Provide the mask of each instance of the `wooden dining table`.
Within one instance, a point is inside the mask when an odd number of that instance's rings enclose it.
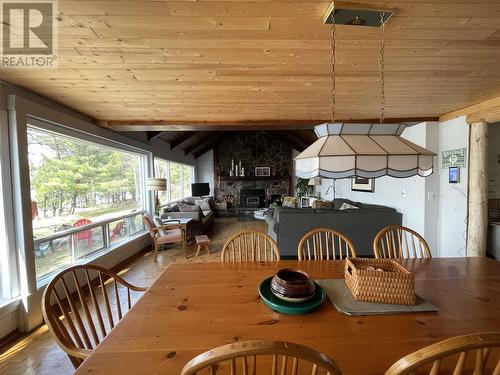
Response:
[[[349,316],[339,313],[328,299],[315,311],[307,315],[293,316],[276,313],[267,307],[260,298],[257,289],[261,281],[283,267],[304,270],[314,279],[343,278],[344,266],[343,261],[287,261],[260,263],[174,263],[165,270],[124,318],[83,363],[75,374],[142,374],[179,374],[184,365],[195,356],[214,347],[242,340],[263,339],[289,341],[306,345],[325,353],[334,359],[345,374],[383,374],[393,362],[413,351],[451,336],[486,331],[500,331],[500,262],[485,258],[433,258],[435,259],[401,260],[402,265],[416,274],[416,293],[439,308],[439,312],[426,312],[389,315]]]

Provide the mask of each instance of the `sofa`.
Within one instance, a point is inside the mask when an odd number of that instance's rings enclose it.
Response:
[[[212,196],[208,196],[206,197],[188,197],[176,202],[173,202],[162,208],[161,220],[169,219],[192,218],[193,220],[188,224],[187,231],[188,238],[199,234],[206,233],[210,228],[214,220],[214,200]],[[208,202],[208,206],[204,207],[196,205],[196,200],[202,200],[204,199]]]
[[[267,212],[266,221],[268,228],[268,233],[277,243],[282,257],[287,258],[297,257],[297,250],[300,239],[310,230],[320,227],[327,227],[341,232],[352,240],[358,256],[373,257],[373,240],[377,233],[387,225],[402,225],[402,214],[390,207],[360,203],[344,199],[334,199],[333,209],[278,207],[272,212]],[[357,209],[340,209],[344,203],[357,207]]]

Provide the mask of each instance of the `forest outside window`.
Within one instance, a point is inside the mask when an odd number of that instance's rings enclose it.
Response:
[[[191,196],[191,185],[194,181],[194,170],[193,166],[168,161],[156,158],[154,159],[155,177],[167,179],[167,191],[159,193],[158,197],[161,205],[165,205],[171,202],[174,202]]]
[[[144,154],[131,152],[94,142],[83,140],[33,127],[28,127],[28,146],[31,186],[31,201],[36,274],[38,279],[61,269],[99,251],[107,249],[130,238],[143,230],[141,215],[145,207],[144,188]]]

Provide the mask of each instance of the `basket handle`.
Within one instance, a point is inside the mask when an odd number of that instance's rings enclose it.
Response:
[[[348,274],[349,273],[351,276],[352,274],[352,269],[350,265],[347,267]]]

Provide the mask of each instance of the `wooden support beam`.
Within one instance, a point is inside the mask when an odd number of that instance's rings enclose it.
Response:
[[[274,132],[276,136],[291,147],[301,152],[306,149],[309,145],[305,141],[291,133],[290,131],[278,131]]]
[[[185,149],[185,153],[188,154],[192,153],[196,150],[200,148],[205,144],[212,142],[214,139],[218,139],[222,132],[213,132],[211,133],[207,133],[207,135],[199,140],[195,143]]]
[[[196,135],[196,132],[184,132],[186,133],[181,133],[178,137],[173,140],[169,142],[170,144],[171,149],[173,150],[179,147],[186,142],[192,138]]]
[[[487,248],[488,208],[488,165],[487,161],[488,143],[488,124],[483,121],[470,125],[469,164],[468,219],[467,234],[467,256],[485,256]]]
[[[228,122],[214,121],[180,121],[158,120],[154,121],[134,120],[127,121],[111,120],[101,120],[96,123],[116,131],[211,131],[234,130],[238,131],[251,130],[282,130],[305,129],[312,129],[317,125],[331,121],[328,119],[311,120],[261,120],[255,121],[251,120],[245,121],[232,121]],[[387,119],[383,122],[390,123],[418,123],[428,121],[437,121],[438,117],[419,117],[417,118],[393,118]],[[338,119],[338,122],[355,123],[378,123],[380,119]]]
[[[197,149],[193,150],[193,155],[197,158],[204,154],[206,152],[218,145],[221,142],[230,134],[226,132],[219,132],[221,133],[217,133],[214,137],[209,140],[208,140],[199,147]]]
[[[495,98],[463,108],[444,114],[439,117],[439,121],[445,121],[464,116],[466,116],[468,124],[473,124],[478,123],[482,121],[489,123],[497,122],[500,121],[500,96]]]
[[[147,141],[149,142],[158,137],[162,132],[163,131],[147,131],[146,133],[147,137]]]

